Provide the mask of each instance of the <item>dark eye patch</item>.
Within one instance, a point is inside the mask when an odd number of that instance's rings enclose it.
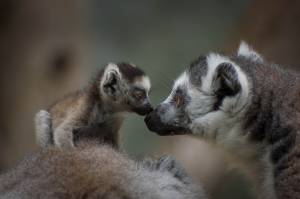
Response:
[[[138,100],[141,100],[147,97],[145,96],[147,95],[145,90],[137,87],[135,87],[132,92],[133,97]]]
[[[171,103],[175,105],[177,107],[181,107],[186,104],[186,100],[187,102],[185,92],[182,90],[184,89],[178,88],[175,92],[171,101]]]

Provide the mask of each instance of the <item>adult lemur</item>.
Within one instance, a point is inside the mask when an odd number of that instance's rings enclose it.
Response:
[[[150,89],[150,80],[141,69],[131,64],[123,63],[116,64],[110,63],[99,72],[88,87],[82,90],[70,94],[50,107],[47,111],[42,110],[37,113],[35,120],[37,141],[39,145],[44,146],[52,144],[61,148],[72,148],[78,138],[89,137],[97,138],[102,142],[110,143],[116,145],[118,141],[118,132],[123,121],[123,112],[133,112],[144,115],[150,112],[152,108],[148,98],[148,93]]]
[[[147,159],[139,162],[130,159],[125,155],[117,151],[118,145],[116,138],[118,132],[120,115],[114,112],[127,111],[131,110],[141,114],[147,113],[151,108],[147,101],[147,95],[150,85],[144,74],[139,69],[127,64],[109,64],[100,74],[97,79],[87,91],[74,94],[59,102],[54,107],[50,108],[51,118],[48,116],[48,112],[41,112],[38,119],[38,125],[42,138],[50,132],[51,119],[55,145],[49,145],[45,147],[40,147],[39,151],[26,158],[14,169],[6,174],[0,176],[0,199],[7,199],[80,199],[175,199],[206,199],[200,186],[194,184],[175,160],[167,156],[154,160]],[[67,147],[66,151],[64,145],[73,146],[72,133],[78,126],[80,134],[97,134],[94,138],[87,135],[90,139],[86,140],[84,136],[78,134],[76,147]],[[39,143],[44,144],[49,142],[48,138]],[[96,142],[96,139],[101,139],[101,143]]]
[[[76,147],[65,150],[52,146],[40,149],[41,151],[35,153],[25,159],[14,169],[7,173],[0,176],[0,198],[3,199],[105,199],[205,199],[202,189],[191,181],[182,168],[171,158],[166,156],[156,160],[148,160],[137,162],[130,159],[125,155],[118,152],[113,148],[107,145],[101,144],[84,143],[79,141]]]
[[[145,119],[149,129],[161,135],[171,135],[185,133],[193,133],[214,141],[225,148],[245,163],[255,174],[259,194],[260,198],[279,199],[300,198],[300,139],[299,134],[300,128],[300,74],[284,70],[276,65],[268,63],[256,52],[249,47],[246,43],[242,42],[237,53],[229,56],[213,53],[199,58],[190,64],[182,75],[176,81],[169,97],[163,102],[151,113]]]

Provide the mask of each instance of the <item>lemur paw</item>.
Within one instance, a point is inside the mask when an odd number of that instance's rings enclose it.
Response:
[[[63,150],[67,150],[75,148],[74,147],[73,130],[72,128],[66,128],[63,126],[59,126],[54,132],[54,145],[59,148]]]

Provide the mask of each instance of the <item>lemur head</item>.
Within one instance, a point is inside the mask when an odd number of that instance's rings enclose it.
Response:
[[[196,134],[200,134],[204,137],[209,138],[215,138],[218,136],[224,136],[239,125],[241,120],[248,108],[251,98],[251,83],[244,70],[239,64],[238,59],[246,60],[251,65],[262,62],[261,57],[246,44],[242,42],[237,54],[229,57],[218,54],[212,53],[206,56],[202,56],[190,64],[175,82],[171,92],[167,99],[157,106],[154,111],[149,114],[145,119],[146,124],[150,130],[156,132],[161,135],[169,135],[191,133]]]
[[[151,87],[150,80],[141,69],[131,64],[125,63],[120,63],[116,64],[110,63],[105,67],[100,83],[100,92],[104,100],[114,105],[118,110],[123,111],[134,112],[141,115],[145,115],[153,110],[150,102],[148,94]]]

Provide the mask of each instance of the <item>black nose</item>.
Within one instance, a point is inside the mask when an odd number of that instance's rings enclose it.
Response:
[[[151,117],[151,113],[153,112],[151,112],[147,115],[146,116],[144,119],[144,121],[148,126],[149,121],[150,123]]]
[[[145,122],[147,126],[150,131],[154,131],[154,133],[157,129],[157,125],[156,127],[157,121],[154,111],[153,113],[153,111],[151,112],[145,117],[144,122]]]
[[[145,120],[146,125],[150,131],[155,132],[160,135],[167,135],[168,133],[168,126],[162,122],[160,118],[157,114],[156,108],[154,111],[153,111],[145,117],[144,122]]]
[[[137,107],[132,110],[138,114],[143,116],[148,114],[153,111],[153,109],[151,105],[152,104],[149,104],[145,105],[141,107]]]
[[[147,114],[153,111],[154,110],[152,106],[151,105],[150,103],[149,106],[145,109],[147,109]]]

